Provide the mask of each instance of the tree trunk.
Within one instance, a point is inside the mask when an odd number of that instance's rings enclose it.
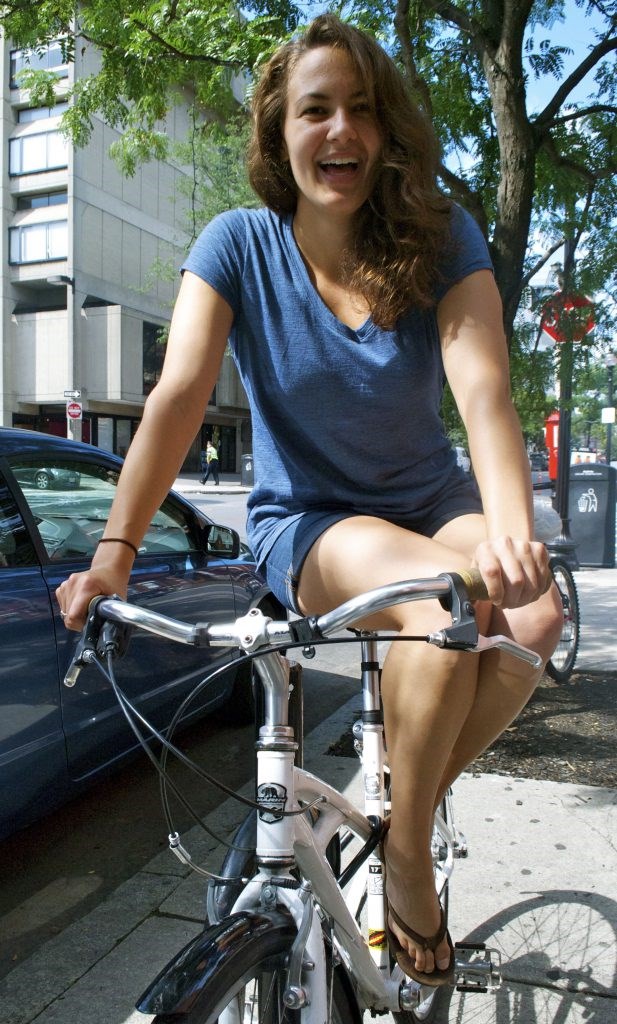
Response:
[[[536,141],[526,110],[525,88],[521,58],[521,36],[524,26],[519,19],[506,17],[500,27],[499,42],[492,52],[485,46],[482,55],[484,70],[491,95],[500,155],[500,178],[497,195],[497,213],[491,249],[496,278],[504,306],[504,327],[509,341],[512,335],[514,320],[519,302],[533,206],[535,183]]]

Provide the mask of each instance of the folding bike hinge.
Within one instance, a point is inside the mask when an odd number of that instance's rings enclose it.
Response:
[[[501,972],[501,953],[497,950],[488,948],[482,943],[476,943],[456,942],[455,947],[455,982],[457,991],[485,993],[499,987],[502,979]]]

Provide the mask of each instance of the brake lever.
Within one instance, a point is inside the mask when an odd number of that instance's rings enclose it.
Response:
[[[479,653],[493,649],[498,649],[507,652],[537,669],[542,666],[543,660],[539,654],[515,642],[503,635],[499,635],[488,637],[479,635],[477,644],[474,649]]]
[[[75,685],[82,669],[96,660],[98,656],[102,657],[111,651],[118,656],[125,654],[132,627],[108,622],[98,612],[99,604],[107,598],[103,595],[95,598],[90,602],[87,619],[75,649],[74,655],[64,678],[64,685],[71,688]]]
[[[543,660],[537,653],[517,643],[504,635],[497,635],[488,637],[478,634],[474,645],[465,643],[464,645],[457,641],[452,642],[449,637],[447,629],[443,629],[428,635],[427,640],[429,644],[442,648],[464,650],[474,653],[482,653],[489,650],[498,649],[510,654],[537,669],[542,666]]]

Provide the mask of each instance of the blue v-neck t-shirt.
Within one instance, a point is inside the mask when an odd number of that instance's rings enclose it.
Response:
[[[433,309],[410,309],[390,331],[377,327],[370,317],[359,329],[351,329],[335,317],[313,286],[293,235],[292,216],[280,216],[268,209],[239,209],[218,215],[204,228],[182,268],[200,276],[224,298],[234,313],[230,344],[252,410],[254,486],[248,502],[247,536],[259,564],[263,566],[276,537],[303,513],[365,514],[408,523],[437,509],[451,491],[470,496],[466,506],[480,509],[473,483],[459,470],[440,415],[444,376],[435,306],[451,285],[477,270],[492,268],[485,241],[473,218],[456,205],[451,216],[452,244],[440,265]]]

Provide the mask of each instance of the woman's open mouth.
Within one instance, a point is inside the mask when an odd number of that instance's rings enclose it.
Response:
[[[319,162],[320,170],[328,177],[340,180],[347,178],[353,178],[356,174],[359,168],[359,161],[352,158],[333,158],[333,159]]]

